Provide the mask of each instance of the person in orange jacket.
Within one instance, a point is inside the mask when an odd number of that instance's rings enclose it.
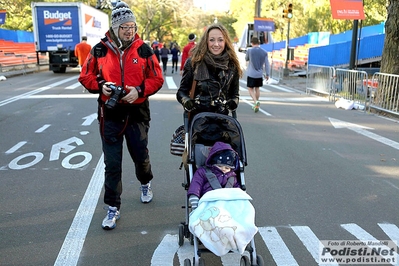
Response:
[[[80,70],[81,70],[84,63],[91,49],[91,45],[87,43],[87,38],[86,36],[82,36],[82,41],[78,44],[75,47],[75,55],[78,59],[78,62]]]

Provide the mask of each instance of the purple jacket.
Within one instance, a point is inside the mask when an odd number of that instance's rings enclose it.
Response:
[[[205,167],[199,167],[193,176],[190,186],[187,193],[188,197],[191,195],[196,195],[199,199],[208,191],[213,190],[206,176],[206,171]],[[208,157],[205,162],[205,165],[215,174],[219,181],[222,187],[226,187],[225,186],[229,177],[233,176],[236,177],[236,174],[233,170],[225,174],[218,168],[215,166],[210,164],[210,160],[214,154],[222,150],[233,150],[230,145],[222,142],[216,142],[211,149],[209,153]],[[240,185],[237,179],[238,178],[234,178],[234,183],[233,187],[237,188],[241,186]],[[236,167],[235,171],[239,167],[238,162],[238,153],[235,162]]]

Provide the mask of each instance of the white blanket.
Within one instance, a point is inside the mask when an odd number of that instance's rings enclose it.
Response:
[[[246,247],[253,237],[257,233],[258,229],[255,225],[255,209],[249,201],[253,199],[246,193],[238,188],[224,188],[207,192],[200,200],[197,209],[190,213],[189,222],[189,229],[192,234],[199,238],[203,245],[217,256],[222,256],[226,254],[230,251],[237,252],[241,254],[244,252]]]

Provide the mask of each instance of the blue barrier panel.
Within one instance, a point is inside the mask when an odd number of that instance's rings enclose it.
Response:
[[[280,41],[282,42],[278,42],[265,44],[260,45],[260,47],[268,52],[272,52],[273,50],[277,50],[284,49],[286,45],[286,42],[284,41]]]
[[[309,49],[308,64],[328,66],[332,66],[349,65],[350,57],[351,45],[351,41],[346,42],[333,44],[327,46],[315,47]],[[359,45],[359,51],[357,55],[357,59],[361,60],[378,57],[382,56],[383,48],[384,44],[385,34],[381,34],[379,35],[371,36],[361,39]]]
[[[383,56],[382,55],[385,38],[385,34],[382,34],[378,35],[366,37],[360,40],[359,49],[358,59],[364,59]]]
[[[308,43],[308,37],[309,36],[305,35],[304,36],[292,39],[290,39],[289,45],[290,47],[294,47],[306,44]]]
[[[314,47],[309,49],[308,62],[309,65],[313,65],[332,66],[347,64],[350,58],[350,54],[351,46],[349,41],[344,43],[334,44],[326,46]]]
[[[16,42],[22,42],[29,43],[33,43],[34,41],[33,33],[31,32],[16,30],[14,30],[0,29],[0,39]]]

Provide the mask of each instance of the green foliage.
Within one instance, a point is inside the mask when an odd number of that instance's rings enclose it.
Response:
[[[217,20],[227,27],[230,33],[231,38],[240,37],[246,23],[254,21],[256,0],[231,0],[229,11],[222,13],[215,11],[208,13],[193,6],[191,0],[124,0],[130,5],[136,16],[139,29],[139,33],[142,38],[149,41],[176,42],[181,45],[186,45],[188,34],[192,32],[200,36],[206,26]],[[274,19],[276,29],[272,37],[277,41],[286,39],[287,20],[282,18],[283,10],[289,2],[293,4],[293,17],[291,21],[290,38],[306,35],[309,32],[329,32],[334,34],[352,29],[352,21],[346,20],[336,20],[332,19],[330,7],[330,0],[301,0],[279,1],[263,1],[261,3],[261,16]],[[32,31],[31,6],[29,0],[0,0],[0,7],[7,10],[6,23],[1,27],[7,29]],[[364,0],[366,19],[362,22],[364,26],[377,24],[385,21],[387,14],[386,5],[387,0]],[[82,2],[96,8],[99,4],[104,12],[111,14],[110,6],[112,6],[110,0],[102,0],[98,2],[94,0],[87,0]],[[41,2],[66,2],[62,0],[46,0]],[[81,2],[77,0],[68,0],[68,2]]]
[[[293,3],[293,18],[291,19],[290,38],[300,37],[310,32],[328,32],[335,34],[352,29],[354,23],[350,20],[334,20],[331,15],[330,0],[300,0],[278,1],[268,1],[262,0],[261,17],[273,18],[276,28],[273,38],[277,41],[286,39],[286,33],[288,21],[282,17],[283,11],[289,3]],[[237,32],[241,32],[245,24],[253,20],[256,0],[231,0],[231,4],[230,8],[232,13],[237,15],[237,22],[233,25]],[[386,3],[387,0],[364,0],[364,7],[366,19],[362,22],[363,26],[374,25],[384,22],[387,16]]]

